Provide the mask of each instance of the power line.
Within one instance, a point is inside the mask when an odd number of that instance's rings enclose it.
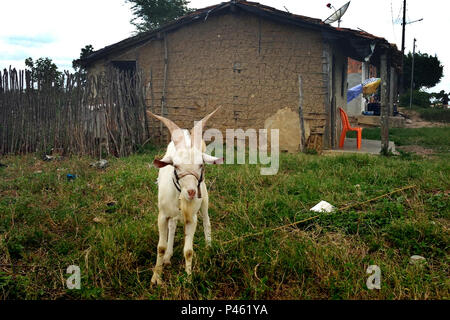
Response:
[[[402,32],[402,39],[401,52],[402,54],[401,59],[402,71],[400,77],[400,93],[401,95],[404,91],[404,59],[405,41],[405,37],[406,17],[406,0],[404,0],[403,3],[403,13]]]
[[[393,9],[392,4],[392,0],[391,1],[391,15],[392,29],[393,33],[394,41],[397,42],[395,31],[394,22]]]
[[[401,23],[402,17],[402,11],[403,7],[402,4],[399,8],[396,20],[396,23]]]

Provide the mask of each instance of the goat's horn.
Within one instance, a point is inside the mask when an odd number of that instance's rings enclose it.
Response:
[[[191,131],[191,140],[195,143],[193,143],[199,150],[201,147],[201,136],[203,132],[203,129],[206,123],[209,119],[212,116],[222,107],[221,105],[218,107],[212,112],[206,116],[201,120],[196,123],[194,127]],[[198,142],[195,138],[195,133],[200,134],[200,138]]]
[[[147,114],[159,120],[164,123],[167,128],[169,129],[171,136],[171,138],[175,145],[175,147],[181,146],[185,146],[184,135],[178,125],[177,125],[172,121],[171,120],[164,117],[153,114],[151,111],[147,110]]]

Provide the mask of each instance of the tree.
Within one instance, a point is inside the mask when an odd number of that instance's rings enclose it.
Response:
[[[433,93],[431,94],[432,98],[436,101],[438,101],[444,105],[448,105],[449,99],[449,94],[448,94],[443,90],[442,90],[438,93]]]
[[[90,45],[86,45],[85,47],[81,49],[80,57],[79,58],[80,60],[85,58],[92,54],[94,51],[94,50],[93,46],[89,44]],[[81,65],[78,59],[76,59],[72,61],[72,65],[73,69],[77,72],[81,71],[85,71],[84,67]]]
[[[429,88],[433,87],[438,84],[443,76],[443,67],[439,59],[435,56],[431,56],[425,53],[423,54],[419,52],[414,54],[414,74],[413,89],[418,90],[424,87]],[[408,53],[404,59],[404,80],[405,88],[410,88],[411,71],[412,57],[412,53]]]
[[[85,82],[87,78],[87,70],[81,65],[80,60],[85,58],[92,54],[94,50],[93,46],[89,44],[82,48],[80,54],[80,58],[72,61],[72,66],[75,71],[75,73],[80,75],[82,82]]]
[[[40,58],[35,61],[30,57],[25,60],[25,64],[28,69],[31,73],[31,78],[32,80],[40,83],[43,87],[47,87],[58,86],[61,78],[62,72],[58,71],[57,65],[48,57],[44,58]]]
[[[136,28],[137,33],[140,33],[155,29],[184,15],[192,11],[192,9],[188,8],[189,0],[125,0],[133,5],[131,8],[134,18],[130,21]]]

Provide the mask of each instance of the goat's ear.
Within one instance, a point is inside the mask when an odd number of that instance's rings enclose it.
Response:
[[[222,164],[224,160],[223,158],[220,158],[209,155],[205,153],[202,154],[204,162],[210,164]]]
[[[172,165],[173,164],[171,159],[167,159],[165,158],[160,160],[155,158],[153,162],[153,165],[157,168],[162,168],[168,165]]]

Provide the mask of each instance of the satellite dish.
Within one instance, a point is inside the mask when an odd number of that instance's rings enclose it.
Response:
[[[347,10],[351,1],[347,2],[347,3],[337,10],[330,16],[325,20],[324,19],[324,23],[329,24],[333,23],[337,21],[338,21],[338,28],[340,25],[341,19]]]

